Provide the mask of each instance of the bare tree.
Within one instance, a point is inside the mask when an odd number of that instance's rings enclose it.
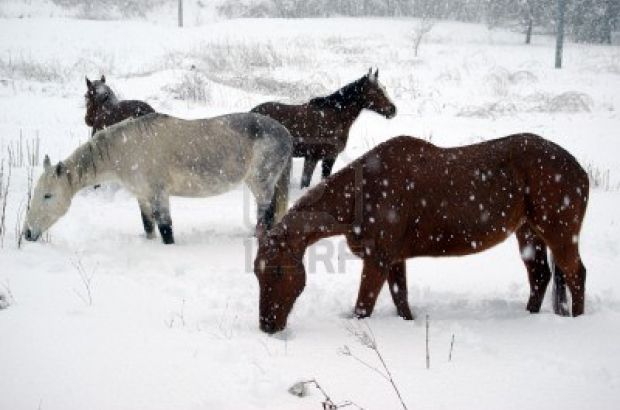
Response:
[[[605,10],[603,18],[603,41],[608,44],[612,44],[612,34],[614,22],[614,13],[618,13],[618,2],[613,0],[605,0]]]
[[[433,19],[426,17],[423,17],[415,24],[414,29],[412,34],[414,50],[414,56],[417,57],[418,55],[418,50],[424,38],[432,29],[435,23]]]
[[[178,27],[183,27],[183,0],[178,0]]]

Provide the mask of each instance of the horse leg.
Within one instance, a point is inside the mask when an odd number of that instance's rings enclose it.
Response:
[[[561,316],[570,316],[570,311],[568,310],[567,299],[566,283],[565,278],[565,274],[557,264],[552,263],[551,268],[553,275],[552,296],[554,313]]]
[[[414,316],[411,311],[408,302],[408,294],[406,278],[406,266],[404,260],[392,264],[389,270],[387,279],[390,292],[399,316],[406,320],[413,320]]]
[[[155,221],[153,216],[153,212],[147,201],[138,201],[140,209],[144,230],[148,239],[153,239],[155,236],[154,229]]]
[[[322,179],[326,178],[331,175],[332,169],[336,159],[335,157],[333,158],[324,158],[322,161]]]
[[[174,241],[170,211],[169,196],[162,194],[157,196],[152,205],[154,219],[157,223],[160,234],[164,244],[173,244]]]
[[[257,216],[256,237],[261,238],[263,234],[270,230],[273,225],[275,213],[276,205],[276,200],[275,195],[268,204],[257,204]]]
[[[383,285],[386,280],[387,276],[384,271],[380,268],[376,262],[366,259],[364,262],[360,287],[354,313],[358,318],[362,318],[369,317],[372,313],[378,296]]]
[[[276,198],[274,194],[275,189],[268,181],[268,177],[261,174],[257,174],[247,180],[247,184],[255,198],[257,203],[257,215],[256,236],[260,237],[272,227],[276,210]]]
[[[558,246],[553,246],[550,244],[557,270],[559,267],[558,276],[563,274],[565,282],[569,289],[572,299],[572,316],[578,316],[584,313],[586,269],[582,262],[578,249],[578,245],[571,240],[571,243]]]
[[[539,313],[551,275],[547,258],[547,247],[544,241],[533,231],[529,225],[525,224],[515,232],[519,245],[520,254],[527,270],[530,287],[530,295],[526,309],[531,313]]]
[[[310,184],[312,177],[314,171],[318,161],[318,158],[311,156],[306,156],[305,158],[302,176],[301,183],[301,189],[308,187]]]

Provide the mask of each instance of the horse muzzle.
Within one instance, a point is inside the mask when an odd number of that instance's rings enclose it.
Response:
[[[286,325],[278,325],[275,320],[270,320],[264,317],[261,317],[259,326],[261,331],[262,331],[269,334],[273,334],[284,329]]]
[[[395,117],[397,112],[396,106],[392,106],[386,113],[385,115],[387,119],[390,119]]]
[[[39,239],[40,235],[40,233],[37,233],[30,229],[31,228],[27,228],[23,231],[23,235],[26,240],[31,241],[36,241]]]

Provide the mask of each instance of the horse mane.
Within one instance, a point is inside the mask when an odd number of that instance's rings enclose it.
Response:
[[[112,133],[114,126],[100,131],[92,138],[85,143],[78,147],[70,157],[71,169],[77,173],[78,181],[81,181],[83,177],[91,171],[96,175],[97,173],[97,163],[110,159],[110,152]]]
[[[359,96],[363,83],[367,80],[367,76],[363,76],[357,80],[341,88],[335,92],[327,96],[314,98],[309,101],[309,104],[319,108],[339,108],[343,106],[349,105],[355,101],[356,101]]]
[[[92,170],[96,176],[97,168],[96,164],[97,160],[96,155],[96,149],[99,154],[100,159],[104,159],[100,149],[97,150],[94,141],[88,141],[77,149],[72,156],[73,169],[77,174],[78,182],[92,169]]]

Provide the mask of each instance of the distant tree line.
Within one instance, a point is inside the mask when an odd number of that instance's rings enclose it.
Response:
[[[222,0],[217,9],[223,15],[229,17],[285,17],[290,18],[307,17],[354,16],[409,16],[439,19],[450,19],[469,22],[483,22],[492,27],[509,24],[518,26],[530,39],[532,32],[545,32],[550,33],[555,32],[557,0],[240,0]],[[612,32],[620,30],[620,0],[568,0],[565,21],[567,34],[576,42],[612,43]]]

